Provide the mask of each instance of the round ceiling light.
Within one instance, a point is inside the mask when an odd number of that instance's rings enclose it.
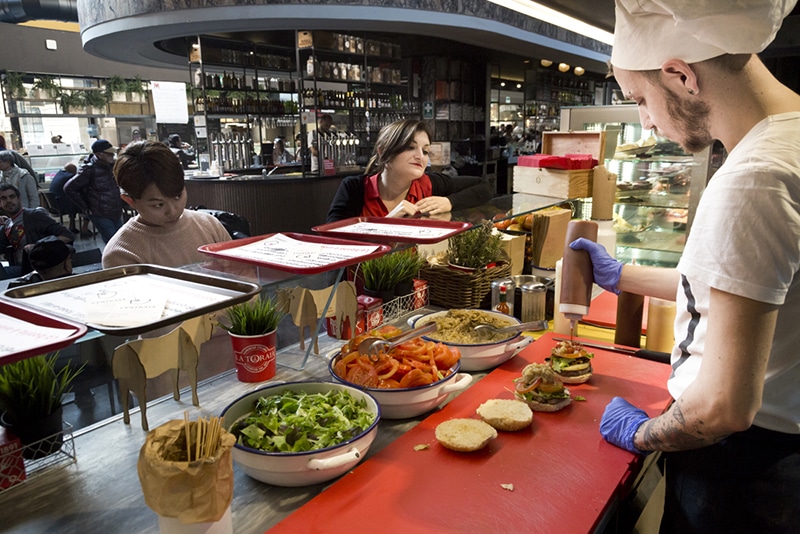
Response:
[[[578,76],[582,76],[585,72],[585,70],[583,67],[577,66],[574,69],[574,74]]]
[[[559,63],[558,68],[559,71],[564,73],[569,71],[570,69],[570,65],[567,64],[562,62],[563,63]]]
[[[541,59],[540,61],[540,65],[543,67],[550,67],[553,63],[553,61],[546,59]]]

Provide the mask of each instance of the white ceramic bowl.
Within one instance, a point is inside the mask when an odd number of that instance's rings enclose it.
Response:
[[[474,344],[463,344],[440,341],[446,345],[458,348],[461,353],[461,369],[465,371],[481,371],[493,368],[512,358],[533,341],[532,337],[519,334],[511,334],[507,339],[488,343]],[[441,311],[429,314],[414,316],[408,319],[409,325],[413,327],[422,326],[434,318],[446,315],[448,311]],[[519,325],[520,321],[513,317],[496,312],[484,310],[477,310],[489,315],[493,315]],[[424,335],[423,338],[435,341],[439,341]]]
[[[332,389],[347,390],[355,399],[365,399],[369,411],[375,414],[375,420],[369,428],[354,438],[338,445],[319,450],[295,453],[281,453],[267,452],[238,444],[235,445],[232,453],[233,459],[247,475],[257,480],[278,486],[291,487],[305,486],[324,482],[340,476],[352,468],[365,456],[377,433],[381,410],[375,399],[360,389],[333,382],[294,382],[270,385],[244,395],[229,405],[222,413],[222,426],[229,431],[235,422],[251,413],[258,398],[282,393],[287,390],[304,391],[311,394],[328,392]]]
[[[449,394],[465,389],[472,382],[472,376],[465,373],[459,373],[460,363],[456,363],[451,369],[452,373],[447,377],[429,385],[407,388],[393,388],[389,389],[373,388],[361,388],[376,399],[381,408],[381,417],[385,419],[403,419],[415,417],[431,411],[443,402]],[[329,365],[329,371],[334,380],[346,385],[354,387],[361,387],[344,380],[335,374],[333,369],[338,357],[330,358]]]

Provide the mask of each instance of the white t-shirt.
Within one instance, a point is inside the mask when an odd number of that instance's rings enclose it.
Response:
[[[770,117],[760,122],[744,137],[710,181],[701,198],[686,246],[677,268],[683,276],[677,292],[677,309],[675,327],[676,344],[672,354],[673,373],[667,385],[671,394],[676,400],[698,375],[706,337],[710,287],[755,300],[780,306],[776,329],[766,374],[762,406],[755,418],[755,425],[787,433],[800,433],[800,274],[800,124],[800,111]]]

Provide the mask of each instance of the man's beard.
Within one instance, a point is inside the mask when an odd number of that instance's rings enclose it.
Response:
[[[682,100],[673,92],[662,86],[667,104],[667,110],[673,120],[673,124],[682,139],[679,141],[686,152],[693,153],[701,151],[712,144],[714,140],[710,134],[708,126],[708,118],[710,111],[708,105],[701,101],[690,99]]]

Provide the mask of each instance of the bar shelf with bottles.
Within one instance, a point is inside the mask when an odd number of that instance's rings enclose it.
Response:
[[[212,165],[215,161],[220,170],[241,169],[256,165],[262,146],[277,137],[284,137],[291,144],[299,127],[299,84],[295,60],[294,32],[275,33],[283,38],[283,42],[268,44],[247,42],[199,35],[189,48],[189,65],[192,72],[192,100],[195,115],[205,115],[208,139],[198,139],[198,146],[210,153]]]
[[[357,160],[361,163],[368,157],[375,139],[375,133],[384,125],[415,113],[407,99],[408,91],[407,81],[403,76],[401,50],[399,45],[380,39],[372,39],[366,33],[355,36],[337,32],[316,31],[312,32],[298,32],[298,60],[303,68],[301,100],[301,110],[332,114],[338,131],[343,131],[349,148],[351,138],[358,139],[354,153],[345,158],[345,165],[351,165]]]

